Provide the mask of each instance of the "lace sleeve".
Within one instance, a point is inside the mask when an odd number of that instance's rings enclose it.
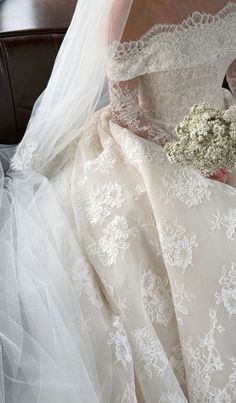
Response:
[[[231,91],[234,96],[236,97],[236,58],[233,63],[230,66],[227,71],[226,75],[227,81],[229,85]]]
[[[109,82],[110,96],[112,110],[113,120],[122,127],[127,128],[137,135],[152,141],[162,146],[163,146],[169,141],[173,140],[174,135],[164,130],[158,125],[158,121],[147,116],[141,109],[139,99],[139,78],[135,78],[130,80],[121,82],[111,81]]]

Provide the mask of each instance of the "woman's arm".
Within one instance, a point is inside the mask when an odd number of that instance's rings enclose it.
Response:
[[[139,78],[135,78],[131,80],[120,82],[110,81],[109,83],[112,112],[114,121],[121,126],[128,129],[139,136],[152,141],[162,146],[164,146],[167,142],[172,140],[174,136],[160,127],[157,120],[152,119],[144,114],[141,109],[139,103]]]
[[[236,59],[235,59],[228,69],[226,74],[226,78],[229,85],[231,91],[234,96],[236,97]]]

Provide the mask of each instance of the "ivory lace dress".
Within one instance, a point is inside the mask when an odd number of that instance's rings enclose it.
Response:
[[[107,50],[107,71],[110,87],[111,105],[95,113],[79,134],[78,139],[64,154],[65,161],[64,168],[55,174],[52,168],[48,175],[76,237],[80,239],[85,259],[79,270],[67,267],[72,284],[83,308],[85,322],[80,324],[93,341],[95,360],[99,375],[110,374],[111,394],[102,396],[100,401],[116,403],[177,403],[236,402],[236,187],[213,181],[202,176],[199,172],[170,164],[161,146],[174,137],[174,127],[189,111],[193,104],[207,101],[212,107],[227,108],[236,102],[236,73],[232,66],[236,56],[236,3],[229,1],[223,9],[214,15],[196,11],[179,25],[155,25],[138,40],[125,43],[114,43]],[[232,92],[221,88],[225,73]],[[230,178],[231,185],[236,184],[236,175],[234,171]],[[107,351],[111,352],[111,361],[106,359]]]

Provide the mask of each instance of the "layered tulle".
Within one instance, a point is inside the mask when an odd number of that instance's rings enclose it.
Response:
[[[0,197],[0,369],[0,403],[42,403],[51,402],[64,403],[93,402],[110,401],[112,393],[112,374],[111,355],[109,351],[100,350],[108,328],[105,315],[90,308],[90,314],[94,315],[93,338],[88,334],[86,323],[86,305],[80,301],[80,292],[71,287],[70,276],[74,276],[88,266],[80,249],[79,242],[75,238],[71,227],[60,206],[52,187],[46,178],[37,174],[28,172],[10,174],[4,178],[2,165],[0,165],[0,178],[1,182]],[[99,360],[103,360],[104,368],[96,369]],[[6,150],[1,154],[6,156]],[[92,345],[96,339],[96,346]]]

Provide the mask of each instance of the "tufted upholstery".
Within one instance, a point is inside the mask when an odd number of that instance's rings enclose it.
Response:
[[[3,0],[0,4],[0,144],[17,144],[21,139],[25,130],[35,101],[46,86],[48,80],[58,51],[72,16],[76,4],[76,0]]]

